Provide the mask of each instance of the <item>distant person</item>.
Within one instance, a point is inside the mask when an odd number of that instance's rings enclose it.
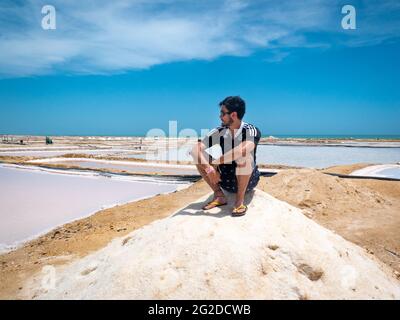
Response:
[[[260,175],[256,163],[256,151],[261,135],[260,129],[251,124],[241,121],[245,113],[245,101],[238,96],[229,96],[219,103],[220,111],[221,126],[211,130],[208,134],[202,141],[199,139],[198,143],[194,146],[191,153],[199,172],[204,179],[214,192],[214,196],[212,201],[203,206],[203,210],[208,210],[215,207],[226,205],[227,201],[223,189],[229,192],[236,193],[236,201],[232,212],[232,216],[241,216],[246,213],[247,207],[244,203],[245,193],[250,191],[255,188],[259,180]],[[205,150],[215,145],[221,146],[222,156],[216,159],[212,158]]]

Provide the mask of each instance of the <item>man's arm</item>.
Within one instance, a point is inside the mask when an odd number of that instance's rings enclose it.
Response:
[[[218,171],[217,172],[216,167],[209,163],[210,162],[206,159],[205,152],[206,147],[203,142],[199,141],[191,150],[191,154],[195,162],[196,166],[200,167],[206,174],[208,178],[211,183],[216,184],[220,181],[220,175]]]
[[[192,157],[195,162],[195,164],[197,164],[204,168],[205,169],[210,166],[210,164],[208,160],[206,159],[205,152],[206,147],[204,143],[200,141],[198,141],[193,147],[191,151],[191,153]]]
[[[261,137],[261,133],[259,129],[252,125],[248,125],[248,127],[242,131],[242,142],[231,150],[218,159],[212,162],[212,164],[230,163],[234,161],[238,162],[247,161],[251,156],[253,151],[256,147],[259,142]]]
[[[191,154],[196,165],[199,165],[204,169],[211,167],[211,159],[209,155],[205,152],[206,149],[211,147],[219,143],[220,139],[220,128],[216,128],[212,130],[201,140],[199,139],[197,143],[194,146],[191,151]]]
[[[255,143],[252,141],[243,141],[237,146],[217,159],[211,162],[215,165],[226,163],[228,163],[228,164],[241,158],[245,158],[247,156],[251,154],[251,153],[255,148]]]

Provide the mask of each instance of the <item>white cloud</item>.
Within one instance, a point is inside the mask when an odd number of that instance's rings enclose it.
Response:
[[[49,74],[57,72],[80,74],[103,74],[124,72],[128,70],[146,68],[163,63],[195,59],[210,60],[226,55],[240,56],[247,55],[260,48],[271,48],[278,59],[282,59],[288,54],[287,49],[293,47],[304,47],[327,46],[321,39],[311,41],[305,34],[309,32],[341,33],[338,29],[341,17],[338,2],[317,0],[295,1],[188,1],[180,0],[130,1],[124,0],[115,2],[103,0],[93,1],[70,1],[52,0],[50,4],[57,9],[57,30],[41,30],[41,11],[42,1],[31,0],[24,2],[6,1],[0,5],[0,77],[13,77]],[[344,45],[363,45],[379,42],[399,35],[399,23],[395,20],[390,23],[385,22],[383,27],[375,28],[369,24],[366,31],[362,31],[342,41]],[[384,5],[377,3],[376,12],[366,5],[367,21],[374,21],[374,14],[385,14],[385,8],[400,11],[395,2],[390,6],[387,1]]]

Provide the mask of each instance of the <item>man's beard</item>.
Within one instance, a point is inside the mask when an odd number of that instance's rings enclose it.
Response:
[[[231,117],[227,123],[222,122],[221,125],[224,127],[228,127],[233,123],[233,119],[232,121]]]

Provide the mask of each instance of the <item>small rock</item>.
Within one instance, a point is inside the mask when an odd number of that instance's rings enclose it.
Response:
[[[299,271],[300,272],[307,276],[311,281],[315,281],[319,280],[322,276],[324,272],[320,269],[314,269],[310,266],[306,264],[301,264],[297,267]]]
[[[55,231],[51,237],[53,239],[58,235],[61,233],[59,231]]]
[[[128,237],[124,239],[122,243],[122,247],[123,246],[133,237]]]
[[[97,267],[91,267],[93,268],[89,268],[81,272],[81,275],[85,276],[86,275],[87,275],[91,273],[97,269]]]

